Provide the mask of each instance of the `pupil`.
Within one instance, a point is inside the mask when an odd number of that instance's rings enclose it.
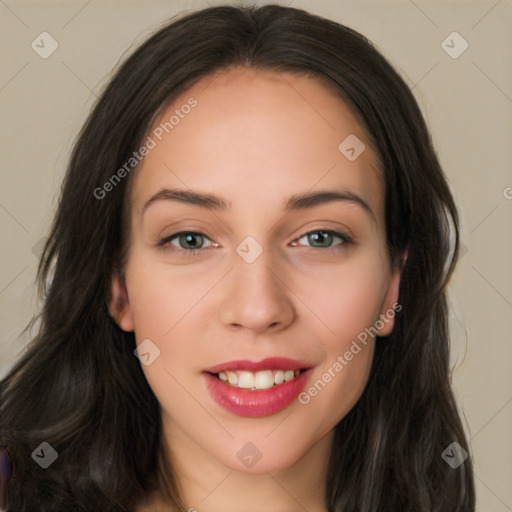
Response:
[[[186,246],[190,245],[194,246],[193,241],[194,239],[198,237],[198,235],[194,234],[187,234],[185,235],[184,235],[186,242]],[[192,247],[193,249],[197,247]],[[192,243],[191,241],[192,239]]]
[[[312,241],[322,243],[322,241],[324,242],[328,242],[331,235],[326,233],[327,232],[315,232],[314,234],[310,235],[311,239],[310,238],[310,243],[312,243]]]

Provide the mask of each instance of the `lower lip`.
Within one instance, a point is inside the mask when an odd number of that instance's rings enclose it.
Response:
[[[265,390],[250,390],[231,386],[210,373],[204,373],[208,390],[215,401],[220,405],[229,411],[237,415],[253,417],[270,415],[286,408],[301,392],[304,388],[309,375],[309,370],[303,372],[298,376],[289,381]]]

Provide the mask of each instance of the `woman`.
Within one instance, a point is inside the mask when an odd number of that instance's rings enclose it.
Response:
[[[419,108],[404,81],[362,35],[346,27],[297,9],[271,5],[258,8],[213,7],[173,20],[133,53],[112,78],[83,128],[72,155],[55,220],[39,266],[39,284],[45,300],[38,335],[1,384],[0,439],[13,462],[8,511],[304,510],[328,512],[403,510],[474,511],[475,501],[471,459],[450,467],[442,455],[449,446],[457,458],[468,446],[450,385],[446,286],[458,257],[458,215]]]

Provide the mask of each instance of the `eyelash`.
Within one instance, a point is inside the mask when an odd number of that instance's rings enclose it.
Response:
[[[163,250],[168,250],[172,252],[179,253],[185,257],[193,257],[198,256],[200,252],[205,249],[183,249],[174,247],[171,245],[171,241],[178,237],[185,234],[192,235],[199,235],[211,241],[207,236],[202,233],[193,231],[180,231],[161,239],[156,243],[157,247]],[[356,244],[354,241],[349,235],[331,230],[327,229],[318,229],[309,231],[301,235],[294,240],[299,240],[308,234],[319,233],[329,234],[339,238],[342,242],[340,245],[332,247],[311,247],[314,249],[322,249],[331,253],[335,254],[347,247],[344,246]]]

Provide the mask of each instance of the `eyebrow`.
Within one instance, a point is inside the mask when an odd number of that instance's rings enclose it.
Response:
[[[336,201],[348,202],[360,206],[371,217],[372,221],[376,222],[376,218],[375,214],[366,201],[356,194],[348,191],[319,191],[316,192],[294,195],[290,197],[286,203],[284,208],[286,212],[302,210],[311,208]],[[174,201],[180,202],[197,206],[214,211],[225,211],[231,209],[232,203],[210,193],[202,193],[190,190],[176,189],[162,189],[147,200],[142,207],[140,215],[142,216],[151,204],[161,200]]]

